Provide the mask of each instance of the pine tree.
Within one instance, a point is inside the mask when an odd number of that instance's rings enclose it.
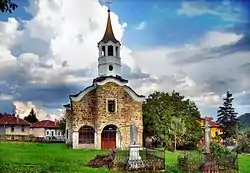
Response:
[[[237,114],[234,109],[232,103],[234,99],[229,91],[226,92],[226,97],[223,99],[224,101],[223,105],[219,107],[218,111],[217,112],[217,122],[219,125],[219,126],[223,132],[223,133],[221,136],[223,140],[233,137],[235,137],[237,133]]]
[[[37,116],[36,118],[36,114],[33,108],[32,108],[28,116],[27,116],[23,119],[27,121],[30,123],[34,123],[38,121]]]

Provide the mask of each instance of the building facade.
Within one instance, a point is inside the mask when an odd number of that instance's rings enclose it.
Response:
[[[93,80],[92,85],[75,95],[69,95],[70,103],[63,106],[66,110],[66,144],[70,145],[73,148],[84,148],[107,149],[119,148],[124,149],[129,147],[131,139],[130,134],[130,125],[133,123],[136,127],[136,140],[139,145],[142,145],[143,136],[142,103],[145,99],[143,95],[138,95],[134,90],[127,85],[128,80],[121,78],[121,63],[120,50],[121,44],[115,37],[112,28],[110,15],[110,11],[108,9],[108,16],[106,28],[104,35],[100,42],[97,44],[99,53],[98,62],[98,77]]]

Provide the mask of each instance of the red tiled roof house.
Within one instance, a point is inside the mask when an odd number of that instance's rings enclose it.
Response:
[[[17,116],[18,117],[11,115],[1,115],[0,118],[0,134],[9,135],[29,135],[30,133],[30,123],[22,119]]]
[[[31,132],[34,136],[39,137],[53,137],[51,136],[58,138],[63,138],[63,136],[62,132],[59,128],[59,125],[57,121],[46,120],[42,120],[35,123],[30,126],[31,130]]]

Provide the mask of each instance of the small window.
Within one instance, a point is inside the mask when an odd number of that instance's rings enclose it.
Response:
[[[215,135],[216,136],[218,136],[218,132],[216,130]]]
[[[113,70],[113,66],[111,65],[109,65],[109,71],[112,71]]]
[[[68,128],[66,131],[66,137],[68,140]]]
[[[118,51],[118,46],[116,46],[116,56],[119,56]]]
[[[46,136],[49,136],[50,135],[50,131],[48,129],[46,132]]]
[[[21,132],[25,132],[25,129],[23,125],[21,128]]]
[[[102,46],[102,56],[103,56],[107,55],[105,53],[105,46]]]
[[[111,112],[115,112],[115,100],[108,100],[108,111]]]
[[[58,136],[61,136],[61,132],[59,130],[58,132]]]
[[[51,131],[51,136],[54,136],[54,131]]]
[[[14,126],[11,126],[11,132],[12,132],[16,131],[14,130]]]
[[[108,46],[108,56],[113,56],[113,46]]]

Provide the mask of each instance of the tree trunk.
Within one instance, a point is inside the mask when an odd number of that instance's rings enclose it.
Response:
[[[176,151],[176,144],[177,146],[176,141],[176,133],[174,136],[174,151]]]

